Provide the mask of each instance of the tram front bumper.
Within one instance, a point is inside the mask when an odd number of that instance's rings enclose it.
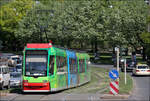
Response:
[[[23,92],[49,92],[50,90],[50,83],[29,83],[25,82],[27,83],[23,83]]]

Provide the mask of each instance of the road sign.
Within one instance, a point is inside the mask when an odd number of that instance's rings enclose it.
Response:
[[[110,94],[112,94],[117,95],[119,92],[119,85],[118,81],[114,81],[110,82]]]
[[[114,69],[109,72],[109,77],[114,80],[116,80],[119,76],[119,74],[117,70]]]

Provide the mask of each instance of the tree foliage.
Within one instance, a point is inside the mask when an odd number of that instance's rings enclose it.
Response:
[[[26,17],[26,13],[29,12],[27,11],[31,9],[33,2],[30,0],[16,0],[11,2],[7,4],[6,4],[1,7],[0,18],[1,16],[0,24],[3,31],[14,32],[15,28],[16,29],[18,21],[19,22],[25,15]]]
[[[39,0],[33,1],[29,0],[16,0],[16,5],[12,4],[6,5],[2,7],[4,8],[2,14],[6,14],[8,17],[2,19],[0,24],[2,28],[2,33],[6,32],[4,31],[14,32],[13,37],[18,39],[17,44],[23,48],[26,43],[31,42],[46,42],[51,39],[55,44],[72,48],[85,48],[91,44],[96,46],[98,45],[102,46],[107,45],[111,47],[120,46],[127,47],[131,46],[135,49],[140,46],[144,44],[143,37],[141,37],[141,33],[146,32],[146,20],[148,9],[147,3],[145,4],[144,0],[90,0]],[[23,6],[22,2],[26,2],[28,1],[27,6]],[[17,10],[19,16],[13,16],[15,15]],[[16,10],[15,12],[14,9],[15,6]],[[7,36],[8,39],[11,36]],[[31,3],[34,2],[34,5]],[[32,10],[31,8],[32,5]]]
[[[14,0],[10,1],[6,3],[3,4],[0,8],[1,12],[0,10],[0,30],[1,28],[0,32],[1,32],[0,36],[0,40],[2,40],[6,49],[6,47],[10,48],[11,47],[12,49],[16,49],[11,46],[13,46],[12,43],[16,44],[16,42],[14,42],[18,39],[15,36],[14,31],[15,33],[15,31],[18,27],[18,22],[21,21],[24,16],[26,16],[26,13],[31,9],[33,2],[30,0]]]

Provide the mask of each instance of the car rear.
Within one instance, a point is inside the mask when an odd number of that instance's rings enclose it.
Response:
[[[134,74],[137,75],[150,75],[150,67],[146,65],[139,65],[141,66],[137,66]]]
[[[21,73],[19,72],[11,72],[10,75],[11,76],[10,81],[10,86],[13,87],[17,87],[21,86]]]

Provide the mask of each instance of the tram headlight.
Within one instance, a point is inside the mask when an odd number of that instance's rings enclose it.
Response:
[[[24,86],[28,86],[28,80],[23,80],[23,84]]]
[[[28,80],[23,80],[24,83],[28,83]]]
[[[43,83],[47,83],[47,80],[43,80]]]

